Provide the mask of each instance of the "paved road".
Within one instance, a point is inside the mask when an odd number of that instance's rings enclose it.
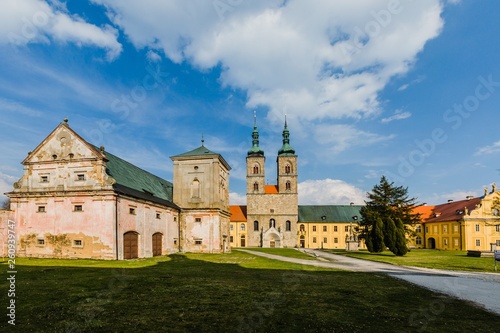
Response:
[[[316,257],[318,260],[309,260],[286,257],[248,250],[240,250],[256,255],[278,260],[320,267],[333,268],[354,271],[369,272],[386,274],[432,290],[475,303],[489,311],[500,315],[500,274],[488,273],[474,273],[401,266],[336,255],[318,250],[306,249],[301,249],[301,251]]]

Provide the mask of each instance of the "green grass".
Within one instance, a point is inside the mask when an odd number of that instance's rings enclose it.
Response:
[[[16,330],[20,332],[147,332],[302,332],[441,332],[450,330],[468,332],[492,332],[499,329],[500,318],[464,302],[449,298],[384,275],[330,270],[271,260],[241,252],[235,251],[230,254],[215,255],[187,254],[128,261],[63,260],[51,259],[16,259]],[[6,312],[8,282],[4,278],[0,280],[2,306]],[[0,331],[6,331],[7,319],[5,315],[0,325]],[[7,272],[6,262],[0,264],[0,270]]]
[[[287,248],[241,248],[241,249],[254,251],[259,252],[287,257],[300,259],[311,260],[316,260],[316,258],[299,251],[297,249]]]
[[[396,256],[387,250],[381,253],[370,253],[365,250],[354,252],[348,252],[344,250],[324,250],[332,253],[344,255],[352,257],[377,261],[390,263],[394,264],[430,268],[450,270],[488,272],[494,272],[494,262],[493,258],[484,258],[468,257],[466,251],[445,251],[422,249],[413,249],[404,256]],[[497,268],[500,266],[497,262]]]

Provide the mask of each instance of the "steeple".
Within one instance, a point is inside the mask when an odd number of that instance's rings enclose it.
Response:
[[[256,120],[256,113],[254,110],[254,128],[252,134],[252,147],[248,152],[247,156],[264,156],[264,152],[260,149],[259,144],[259,134],[257,129]]]
[[[290,134],[287,125],[286,114],[285,116],[285,120],[284,129],[282,134],[283,138],[283,144],[281,148],[278,152],[278,156],[285,155],[293,155],[295,154],[295,150],[290,146],[289,142],[290,142],[289,138]]]

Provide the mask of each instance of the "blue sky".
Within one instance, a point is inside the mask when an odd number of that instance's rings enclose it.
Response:
[[[385,174],[397,185],[408,186],[409,194],[422,203],[435,204],[479,195],[499,179],[500,136],[498,132],[500,96],[500,34],[498,21],[500,2],[494,0],[470,1],[408,0],[306,1],[231,0],[153,1],[100,0],[82,1],[3,0],[0,5],[0,188],[2,193],[9,191],[22,174],[21,161],[67,116],[71,127],[87,140],[161,177],[172,180],[172,163],[169,157],[198,147],[203,134],[207,148],[222,154],[232,167],[230,186],[232,204],[243,204],[245,199],[245,156],[251,145],[253,115],[256,110],[261,145],[266,155],[267,182],[276,183],[275,158],[281,144],[281,133],[286,113],[291,143],[299,157],[299,203],[304,204],[335,204],[362,203],[365,195]]]

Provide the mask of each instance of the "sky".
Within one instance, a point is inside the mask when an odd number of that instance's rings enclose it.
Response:
[[[385,176],[397,186],[407,187],[409,195],[421,203],[434,204],[463,199],[469,195],[480,196],[500,178],[500,131],[500,65],[500,0],[353,0],[349,1],[307,0],[97,0],[83,1],[1,0],[0,6],[0,193],[9,192],[23,173],[21,162],[64,118],[69,118],[69,125],[87,141],[167,180],[173,180],[171,157],[199,147],[203,138],[205,147],[222,155],[230,165],[230,204],[245,204],[246,155],[250,147],[255,114],[262,148],[266,157],[266,179],[269,184],[276,184],[276,155],[281,146],[285,114],[290,134],[290,143],[298,155],[299,204],[363,204],[367,193]]]

